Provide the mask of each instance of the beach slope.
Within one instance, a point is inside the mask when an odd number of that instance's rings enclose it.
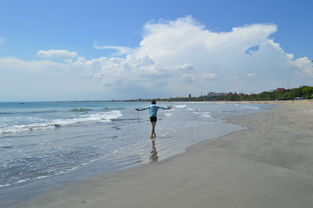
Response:
[[[235,123],[249,128],[225,136],[200,143],[190,148],[184,153],[161,162],[154,163],[84,180],[44,194],[26,203],[21,204],[20,207],[45,208],[76,208],[80,207],[97,208],[103,207],[108,208],[138,208],[142,207],[193,208],[197,207],[228,208],[277,208],[281,207],[288,208],[313,208],[313,104],[299,104],[283,104],[270,110],[270,111],[230,118],[228,122]]]

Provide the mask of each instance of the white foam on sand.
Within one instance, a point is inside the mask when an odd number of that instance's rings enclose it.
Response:
[[[255,109],[259,109],[259,107],[255,106],[253,106],[241,105],[242,108]]]

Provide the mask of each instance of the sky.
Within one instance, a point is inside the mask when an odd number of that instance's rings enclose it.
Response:
[[[0,0],[0,101],[44,101],[67,100],[100,100],[186,96],[190,93],[194,96],[204,95],[210,92],[232,92],[253,93],[280,88],[291,88],[303,85],[313,85],[313,60],[312,39],[313,1],[307,0],[290,1],[274,0],[238,0],[234,1],[218,0],[134,0],[130,1],[114,0],[53,0]]]

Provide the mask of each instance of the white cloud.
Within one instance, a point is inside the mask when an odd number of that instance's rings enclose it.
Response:
[[[217,75],[212,73],[205,73],[201,74],[202,78],[207,79],[213,79],[217,77]]]
[[[53,49],[49,50],[41,50],[37,52],[37,56],[43,58],[53,58],[68,59],[72,59],[76,57],[77,56],[77,52],[75,52],[64,50],[56,50]]]
[[[246,76],[250,78],[255,78],[256,77],[256,73],[248,73]]]
[[[312,75],[313,75],[313,65],[312,60],[311,60],[307,57],[302,57],[297,59],[292,62],[295,66],[302,70],[306,73]]]
[[[209,31],[204,28],[204,26],[197,23],[190,17],[186,17],[164,23],[154,23],[146,24],[144,28],[145,32],[144,38],[141,42],[138,51],[138,55],[149,55],[152,59],[161,64],[172,65],[181,64],[181,62],[189,63],[193,63],[197,65],[210,64],[220,64],[222,59],[229,59],[238,56],[244,56],[245,51],[252,46],[255,46],[267,40],[270,35],[277,31],[277,26],[270,24],[257,24],[241,27],[234,27],[231,32],[218,33]]]
[[[104,87],[99,83],[81,76],[82,70],[73,68],[71,64],[67,63],[57,63],[49,60],[31,61],[27,61],[12,57],[0,57],[0,101],[17,101],[46,100],[68,100],[91,99],[103,99],[105,92]]]
[[[278,29],[276,25],[272,24],[255,24],[232,28],[230,32],[217,32],[211,31],[189,16],[184,18],[180,18],[171,21],[149,22],[144,27],[144,35],[139,47],[128,51],[129,55],[125,58],[121,58],[116,62],[103,64],[94,75],[105,83],[121,83],[121,75],[126,75],[128,85],[130,80],[139,81],[144,87],[147,82],[151,88],[155,87],[161,90],[166,88],[165,92],[171,95],[180,94],[185,94],[189,92],[196,93],[200,90],[204,90],[208,89],[218,91],[243,90],[241,89],[256,91],[264,90],[284,86],[292,81],[298,70],[302,71],[311,72],[311,65],[306,58],[294,59],[294,55],[284,51],[279,44],[270,38]],[[180,66],[188,66],[189,70],[180,70]],[[160,80],[162,80],[162,86],[160,86]],[[252,69],[256,73],[251,73]]]
[[[116,46],[100,45],[99,43],[95,42],[93,46],[96,49],[101,50],[112,49],[117,51],[118,52],[114,54],[116,55],[120,55],[129,54],[134,50],[132,48],[126,47]]]
[[[196,95],[203,91],[243,91],[254,92],[288,86],[294,87],[304,84],[313,83],[309,76],[301,76],[305,73],[313,76],[313,68],[311,60],[306,57],[295,58],[293,54],[285,52],[280,44],[271,39],[271,35],[278,31],[277,26],[273,24],[255,24],[232,28],[232,30],[225,32],[217,32],[211,31],[191,17],[185,17],[170,21],[151,22],[144,25],[144,35],[137,48],[132,48],[117,46],[105,46],[95,43],[93,48],[100,49],[112,49],[117,51],[116,57],[101,57],[90,59],[78,57],[77,53],[64,50],[57,50],[39,51],[37,56],[47,58],[61,58],[65,59],[78,58],[62,63],[47,60],[37,61],[25,61],[14,58],[0,59],[0,68],[8,75],[11,70],[24,75],[28,78],[28,82],[36,83],[39,76],[41,80],[49,79],[55,80],[44,84],[47,93],[52,88],[64,97],[70,92],[76,95],[80,95],[84,99],[91,96],[96,100],[99,96],[103,99],[117,98],[122,99],[140,97],[159,97],[188,95],[190,93]],[[59,79],[64,81],[60,87],[52,82],[57,83]],[[6,77],[3,72],[0,77]],[[23,83],[22,78],[18,83]],[[12,80],[17,79],[11,76]],[[118,55],[126,55],[122,57]]]
[[[53,71],[58,70],[56,69],[64,70],[69,68],[67,64],[57,63],[49,60],[31,61],[27,61],[19,59],[15,57],[0,57],[0,65],[2,69],[2,71],[9,70],[23,71],[30,72],[38,72],[43,71],[47,69],[53,69]]]

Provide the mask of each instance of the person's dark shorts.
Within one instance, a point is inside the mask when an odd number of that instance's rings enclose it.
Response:
[[[153,117],[150,117],[151,124],[153,122],[157,122],[157,117],[152,116]]]

